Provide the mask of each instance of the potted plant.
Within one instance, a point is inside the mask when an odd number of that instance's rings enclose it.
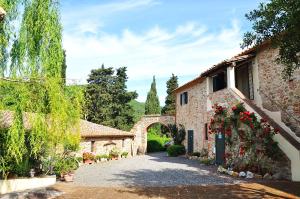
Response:
[[[83,162],[86,164],[90,164],[94,163],[95,157],[95,155],[93,153],[89,152],[84,152],[83,155]]]
[[[117,160],[119,156],[120,152],[115,146],[110,152],[110,154],[108,155],[110,155],[112,160]]]
[[[55,173],[59,176],[62,181],[71,182],[73,181],[74,175],[74,169],[75,171],[78,167],[79,166],[78,161],[76,157],[68,156],[64,156],[56,158],[54,165],[54,169]]]
[[[100,156],[100,161],[103,162],[108,160],[109,158],[110,157],[106,154],[104,154]]]
[[[124,151],[121,155],[122,158],[127,158],[128,154],[129,153],[125,151],[125,153]]]

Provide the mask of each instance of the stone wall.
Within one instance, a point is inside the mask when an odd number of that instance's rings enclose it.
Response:
[[[207,110],[207,93],[206,89],[207,89],[206,81],[201,82],[197,84],[184,90],[181,92],[176,94],[176,123],[184,125],[186,132],[189,130],[194,130],[194,151],[200,151],[205,145],[205,123],[207,123],[207,118],[206,114]],[[188,92],[188,104],[180,104],[180,94],[184,92]],[[187,147],[187,134],[183,144]]]
[[[143,116],[140,121],[137,122],[131,130],[130,132],[135,134],[133,135],[135,135],[133,151],[133,155],[140,154],[144,154],[146,153],[147,145],[147,129],[153,124],[159,123],[160,124],[167,126],[170,124],[174,124],[175,122],[175,117],[173,116],[150,115],[145,115],[147,116]]]
[[[258,67],[259,85],[259,92],[262,102],[262,107],[270,111],[281,111],[281,118],[284,123],[291,128],[291,130],[300,135],[300,73],[299,69],[295,71],[291,81],[284,80],[282,77],[282,73],[284,66],[276,63],[276,59],[278,55],[278,50],[270,47],[266,47],[259,50],[255,59],[255,63]]]
[[[91,143],[93,142],[91,141],[95,141],[94,148],[95,149],[94,153],[99,154],[108,154],[112,148],[116,147],[117,148],[122,152],[128,152],[129,157],[132,154],[133,140],[132,138],[85,138],[87,139],[83,139],[80,143],[81,151],[80,149],[79,155],[81,154],[85,151],[91,152],[92,147]]]
[[[239,103],[239,102],[231,92],[227,89],[223,89],[209,94],[208,99],[211,105],[217,104],[222,106],[228,108],[229,112],[231,107]],[[214,146],[215,148],[215,135],[213,134],[209,134],[209,136],[207,146],[208,151],[210,156],[213,156],[213,153],[215,153]],[[211,107],[209,107],[209,109],[207,113],[207,118],[208,124],[210,123],[210,119],[213,117],[214,113],[214,109]]]

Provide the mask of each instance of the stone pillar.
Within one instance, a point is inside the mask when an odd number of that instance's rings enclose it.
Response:
[[[230,88],[235,88],[235,72],[234,67],[235,63],[234,62],[231,66],[227,67],[227,87]]]

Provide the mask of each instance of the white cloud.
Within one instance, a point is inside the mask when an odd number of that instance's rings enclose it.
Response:
[[[239,43],[242,39],[238,22],[235,19],[230,26],[214,33],[208,32],[207,28],[192,22],[180,25],[172,31],[156,26],[143,33],[138,34],[128,29],[123,30],[122,35],[113,35],[103,32],[100,34],[87,35],[82,32],[65,32],[63,41],[67,54],[67,61],[68,67],[67,78],[86,80],[90,70],[99,67],[103,63],[107,66],[119,67],[122,66],[128,66],[128,73],[130,81],[141,81],[144,79],[150,79],[154,74],[159,78],[167,78],[173,73],[179,76],[196,76],[210,66],[234,55],[240,50]],[[140,100],[145,99],[146,91],[140,94]],[[161,93],[160,98],[164,99],[165,94]],[[160,92],[165,85],[161,85]],[[92,28],[89,32],[93,32]]]
[[[113,2],[104,4],[100,2],[96,4],[92,4],[84,3],[77,6],[71,6],[71,9],[64,10],[64,12],[62,16],[62,20],[65,28],[66,26],[69,32],[85,32],[96,33],[96,30],[104,25],[103,18],[109,18],[119,12],[129,12],[130,10],[137,9],[143,7],[148,7],[155,6],[161,3],[157,0],[120,0],[122,1]]]

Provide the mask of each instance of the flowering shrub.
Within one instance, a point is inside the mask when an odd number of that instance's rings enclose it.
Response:
[[[95,160],[95,154],[91,152],[84,152],[83,155],[83,160]]]
[[[209,128],[211,133],[221,132],[225,134],[226,150],[225,157],[225,162],[226,166],[231,167],[237,171],[250,170],[250,171],[263,174],[267,172],[271,172],[273,160],[277,158],[279,151],[277,144],[272,138],[276,133],[270,126],[265,119],[258,119],[255,114],[246,110],[242,103],[240,103],[232,107],[230,111],[226,110],[225,108],[218,105],[214,105],[215,114],[211,119]]]

